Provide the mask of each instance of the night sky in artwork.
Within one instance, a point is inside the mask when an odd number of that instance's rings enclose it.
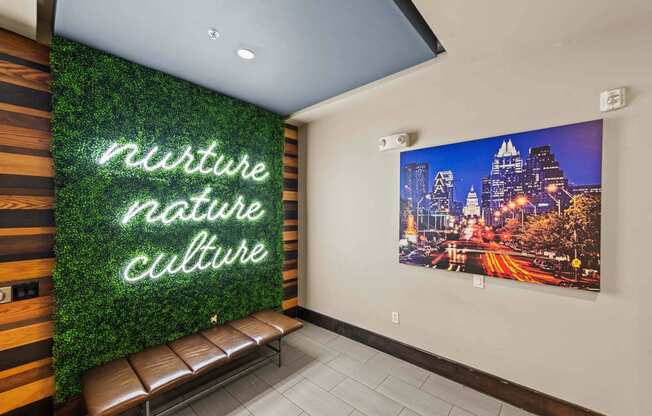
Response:
[[[432,191],[432,184],[436,172],[443,170],[452,170],[455,178],[456,200],[463,200],[471,186],[480,194],[482,177],[490,174],[492,160],[503,142],[510,138],[525,163],[530,147],[549,145],[565,176],[571,185],[588,184],[601,184],[602,119],[586,122],[563,126],[512,134],[410,151],[401,153],[400,162],[401,168],[410,163],[429,163],[428,191]],[[401,190],[405,178],[401,175]]]

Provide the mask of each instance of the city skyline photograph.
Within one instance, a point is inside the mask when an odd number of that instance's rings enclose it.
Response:
[[[543,284],[600,290],[600,226],[602,119],[580,123],[505,135],[405,152],[401,153],[399,259],[401,263],[484,275]]]

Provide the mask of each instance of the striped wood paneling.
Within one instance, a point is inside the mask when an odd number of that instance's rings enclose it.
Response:
[[[53,302],[51,275],[54,264],[53,245],[54,232],[53,205],[54,200],[53,165],[49,149],[51,138],[49,49],[21,36],[0,30],[0,286],[18,282],[39,281],[39,297],[27,300],[0,305],[0,413],[12,416],[53,414],[52,396],[54,391],[51,363]],[[283,310],[291,314],[297,308],[298,214],[298,133],[295,127],[286,125],[285,130],[283,203],[284,207],[284,228],[283,233],[285,257],[283,271]]]
[[[284,182],[283,196],[284,212],[284,227],[283,234],[285,257],[283,271],[284,291],[283,310],[290,314],[295,314],[298,303],[298,192],[298,130],[295,126],[286,125],[285,130],[284,156],[283,160],[284,168],[283,174]]]
[[[0,287],[20,282],[38,281],[39,285],[39,297],[0,305],[0,414],[17,415],[21,414],[40,415],[51,414],[53,410],[52,397],[54,390],[53,374],[51,365],[52,321],[53,304],[51,274],[54,262],[53,253],[54,224],[53,217],[53,164],[49,152],[50,134],[50,77],[48,48],[9,32],[0,31]]]

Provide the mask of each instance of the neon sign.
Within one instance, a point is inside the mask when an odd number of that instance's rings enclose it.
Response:
[[[161,204],[156,200],[152,199],[144,202],[136,201],[129,207],[121,222],[126,225],[141,213],[145,213],[146,222],[168,224],[178,221],[189,222],[212,222],[220,220],[227,220],[234,217],[238,220],[254,221],[262,217],[265,213],[260,202],[256,201],[246,204],[243,196],[239,195],[233,203],[224,202],[220,205],[217,199],[212,200],[208,197],[211,192],[211,188],[207,186],[200,195],[192,197],[187,200],[178,200],[171,203],[161,209]]]
[[[246,240],[242,240],[237,249],[216,246],[217,235],[209,235],[207,231],[203,230],[196,235],[187,248],[182,258],[164,253],[158,254],[154,260],[145,255],[137,256],[128,263],[123,273],[123,279],[131,283],[148,277],[152,279],[156,279],[166,274],[189,273],[197,270],[201,271],[211,268],[215,270],[219,269],[226,265],[230,265],[239,260],[240,264],[259,263],[269,254],[262,242],[257,243],[250,249]],[[138,265],[143,270],[137,271]]]
[[[97,162],[101,165],[105,165],[114,158],[122,156],[126,166],[132,168],[140,168],[148,172],[153,172],[159,170],[168,171],[183,166],[183,170],[188,174],[195,174],[221,176],[233,176],[239,174],[244,179],[250,179],[256,181],[262,181],[270,175],[264,163],[260,162],[252,165],[247,154],[241,156],[238,162],[233,159],[228,159],[222,154],[213,152],[218,143],[212,142],[208,148],[203,148],[193,151],[192,146],[187,146],[179,156],[170,151],[159,156],[159,146],[153,147],[142,156],[138,145],[134,143],[119,144],[114,142],[103,154]]]
[[[143,152],[136,143],[119,144],[114,141],[98,160],[99,165],[106,165],[115,159],[121,159],[128,168],[137,168],[147,172],[170,171],[180,167],[187,174],[192,175],[196,174],[233,177],[238,176],[243,179],[258,182],[265,180],[270,174],[263,162],[253,163],[246,154],[236,160],[214,152],[217,145],[214,141],[207,147],[194,150],[189,145],[180,154],[170,151],[162,153],[157,145]],[[218,237],[207,230],[202,230],[193,237],[182,256],[168,253],[159,253],[153,258],[143,254],[135,257],[128,262],[122,273],[122,278],[128,282],[136,282],[146,278],[157,279],[165,275],[186,274],[210,269],[217,270],[235,263],[244,264],[254,264],[262,261],[270,254],[262,242],[256,242],[251,246],[245,239],[236,247],[223,247],[217,243]],[[137,218],[144,217],[146,223],[168,225],[181,222],[210,223],[234,219],[245,222],[253,222],[266,215],[261,203],[255,200],[247,201],[244,196],[238,194],[233,201],[221,201],[216,198],[211,198],[212,187],[206,186],[201,192],[186,199],[181,199],[165,204],[153,199],[133,202],[122,217],[121,222],[125,226]]]

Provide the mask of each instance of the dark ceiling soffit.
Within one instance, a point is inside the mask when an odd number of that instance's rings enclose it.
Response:
[[[417,32],[432,51],[436,57],[438,53],[444,52],[445,50],[425,20],[412,1],[413,0],[394,0],[394,2]]]

